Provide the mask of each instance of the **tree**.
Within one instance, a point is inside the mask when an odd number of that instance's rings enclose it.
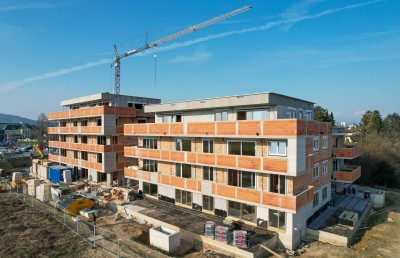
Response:
[[[315,106],[314,109],[314,119],[315,121],[326,122],[331,122],[333,126],[334,124],[335,126],[335,121],[333,113],[328,111],[328,110],[320,106]]]
[[[42,144],[44,141],[47,135],[47,131],[49,126],[50,126],[50,123],[46,114],[42,113],[41,113],[36,121],[35,126],[35,134],[37,141],[38,139],[39,144]]]
[[[382,129],[386,137],[387,137],[391,140],[394,140],[399,138],[400,134],[400,118],[399,114],[395,113],[394,113],[387,115],[383,121],[382,125]]]
[[[372,111],[372,112],[368,110],[369,111],[365,112],[361,119],[361,121],[359,125],[359,131],[365,135],[373,133],[377,133],[381,132],[382,126],[382,119],[379,111],[377,110]]]

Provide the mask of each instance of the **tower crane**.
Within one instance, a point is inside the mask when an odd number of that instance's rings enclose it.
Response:
[[[203,28],[214,24],[243,12],[250,10],[253,7],[249,6],[244,6],[244,7],[237,9],[217,17],[208,20],[201,23],[178,32],[155,41],[149,44],[146,43],[145,45],[136,49],[127,52],[120,55],[118,53],[117,47],[118,46],[114,45],[114,53],[115,57],[113,61],[113,65],[115,70],[115,77],[114,94],[119,96],[120,92],[120,75],[121,59],[125,58],[132,55],[139,53],[150,48],[155,47],[161,44],[183,36]]]

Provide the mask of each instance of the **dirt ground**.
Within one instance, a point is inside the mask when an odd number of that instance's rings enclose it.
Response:
[[[69,229],[65,228],[51,216],[45,215],[27,205],[16,198],[5,193],[0,193],[0,257],[105,257],[103,252],[94,249],[80,238],[76,237]]]
[[[387,206],[381,209],[377,212],[397,208],[394,211],[375,216],[370,216],[369,220],[361,227],[369,227],[365,230],[360,230],[357,236],[355,237],[353,245],[349,248],[339,247],[318,242],[313,242],[310,247],[301,257],[383,257],[400,257],[400,194],[386,194],[386,200]]]

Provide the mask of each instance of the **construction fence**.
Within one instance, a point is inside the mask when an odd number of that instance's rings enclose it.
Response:
[[[92,246],[103,251],[112,257],[168,257],[160,252],[149,247],[141,243],[131,239],[123,238],[111,231],[96,225],[91,221],[88,221],[79,216],[70,216],[65,209],[51,200],[39,200],[33,196],[28,195],[26,187],[18,186],[13,189],[9,183],[3,180],[2,182],[3,190],[19,199],[34,209],[35,209],[44,214],[53,216],[57,221],[61,223],[72,232]]]

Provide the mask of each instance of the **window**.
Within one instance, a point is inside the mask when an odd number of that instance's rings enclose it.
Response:
[[[328,187],[324,187],[322,191],[322,200],[323,200],[327,199],[328,193],[327,189],[328,191]]]
[[[313,173],[313,180],[316,180],[319,176],[319,164],[317,163],[314,164]]]
[[[298,114],[298,119],[303,119],[303,110],[299,109]]]
[[[143,123],[147,123],[147,120],[145,119],[138,119],[138,122],[139,124]]]
[[[314,138],[313,141],[313,150],[316,152],[320,151],[319,150],[319,138]]]
[[[100,145],[105,145],[106,143],[106,136],[97,136],[97,144]]]
[[[102,153],[98,153],[97,156],[97,163],[102,163]]]
[[[78,143],[78,135],[74,135],[74,143]]]
[[[74,151],[74,159],[78,159],[78,151]]]
[[[161,116],[163,117],[163,123],[171,123],[182,122],[182,115],[180,114],[168,114],[170,115],[165,115]]]
[[[219,112],[215,112],[215,121],[228,121],[228,112],[226,111],[217,111]]]
[[[175,144],[177,152],[178,151],[191,151],[191,140],[189,139],[182,139],[178,138],[180,139],[175,139]]]
[[[203,196],[203,209],[209,211],[214,211],[214,198],[210,196],[204,195]]]
[[[81,143],[87,144],[88,141],[88,137],[86,136],[81,136]]]
[[[87,162],[88,158],[88,153],[83,151],[81,153],[81,158],[82,160],[86,160]]]
[[[213,181],[213,167],[203,166],[203,180]]]
[[[133,103],[129,102],[128,101],[128,106],[129,108],[133,107]]]
[[[296,109],[293,108],[289,108],[289,109],[287,113],[287,118],[291,119],[296,118]]]
[[[252,172],[233,170],[228,170],[228,185],[240,187],[244,188],[255,189],[256,187],[256,173]]]
[[[60,154],[61,156],[66,157],[67,156],[67,152],[66,149],[60,149]]]
[[[306,111],[305,115],[305,119],[308,120],[312,120],[312,111]]]
[[[60,135],[60,142],[66,142],[66,135]]]
[[[328,174],[328,161],[323,161],[323,172],[322,170],[323,173],[321,174],[326,175]]]
[[[269,188],[269,192],[272,192],[282,194],[286,194],[286,179],[284,175],[280,175],[270,174],[270,181]]]
[[[328,149],[328,138],[329,137],[325,136],[323,138],[323,148],[324,150]]]
[[[137,103],[134,105],[136,109],[143,109],[144,105],[142,104]]]
[[[146,171],[152,172],[156,172],[158,171],[157,162],[158,161],[152,160],[143,159],[143,170]]]
[[[268,141],[268,154],[271,156],[286,156],[287,154],[287,143],[286,141],[270,140],[272,141]]]
[[[178,163],[175,166],[175,174],[177,177],[190,178],[191,178],[191,165]]]
[[[240,141],[235,141],[231,140],[233,141],[228,141],[228,154],[238,155],[255,156],[256,154],[256,142]]]
[[[237,120],[265,120],[269,119],[269,110],[264,109],[262,110],[256,110],[238,111],[237,114]]]
[[[87,126],[88,124],[88,120],[81,120],[81,126]]]
[[[212,140],[203,140],[203,153],[214,153],[214,141]]]
[[[157,139],[155,138],[144,138],[143,141],[143,148],[153,149],[157,149]]]
[[[103,119],[99,118],[97,120],[97,126],[101,126],[102,124],[102,120]]]
[[[114,145],[118,145],[118,136],[112,136],[112,144]]]
[[[279,229],[285,230],[286,228],[286,213],[284,212],[272,209],[269,209],[269,217],[268,215],[269,222],[269,226],[272,227]]]
[[[256,217],[256,211],[255,206],[233,201],[228,201],[228,215],[234,217],[235,217],[249,221],[255,221]]]
[[[148,195],[157,197],[158,193],[158,188],[156,184],[152,184],[147,182],[143,182],[143,193]]]
[[[66,121],[61,121],[60,123],[60,127],[66,127],[67,124]]]
[[[318,192],[314,194],[313,207],[314,207],[318,206],[319,202],[319,192]]]
[[[181,190],[176,189],[175,196],[176,199],[175,199],[177,203],[180,203],[186,205],[192,205],[192,193],[187,191]]]
[[[77,120],[74,120],[73,123],[73,127],[77,127],[78,123]]]

